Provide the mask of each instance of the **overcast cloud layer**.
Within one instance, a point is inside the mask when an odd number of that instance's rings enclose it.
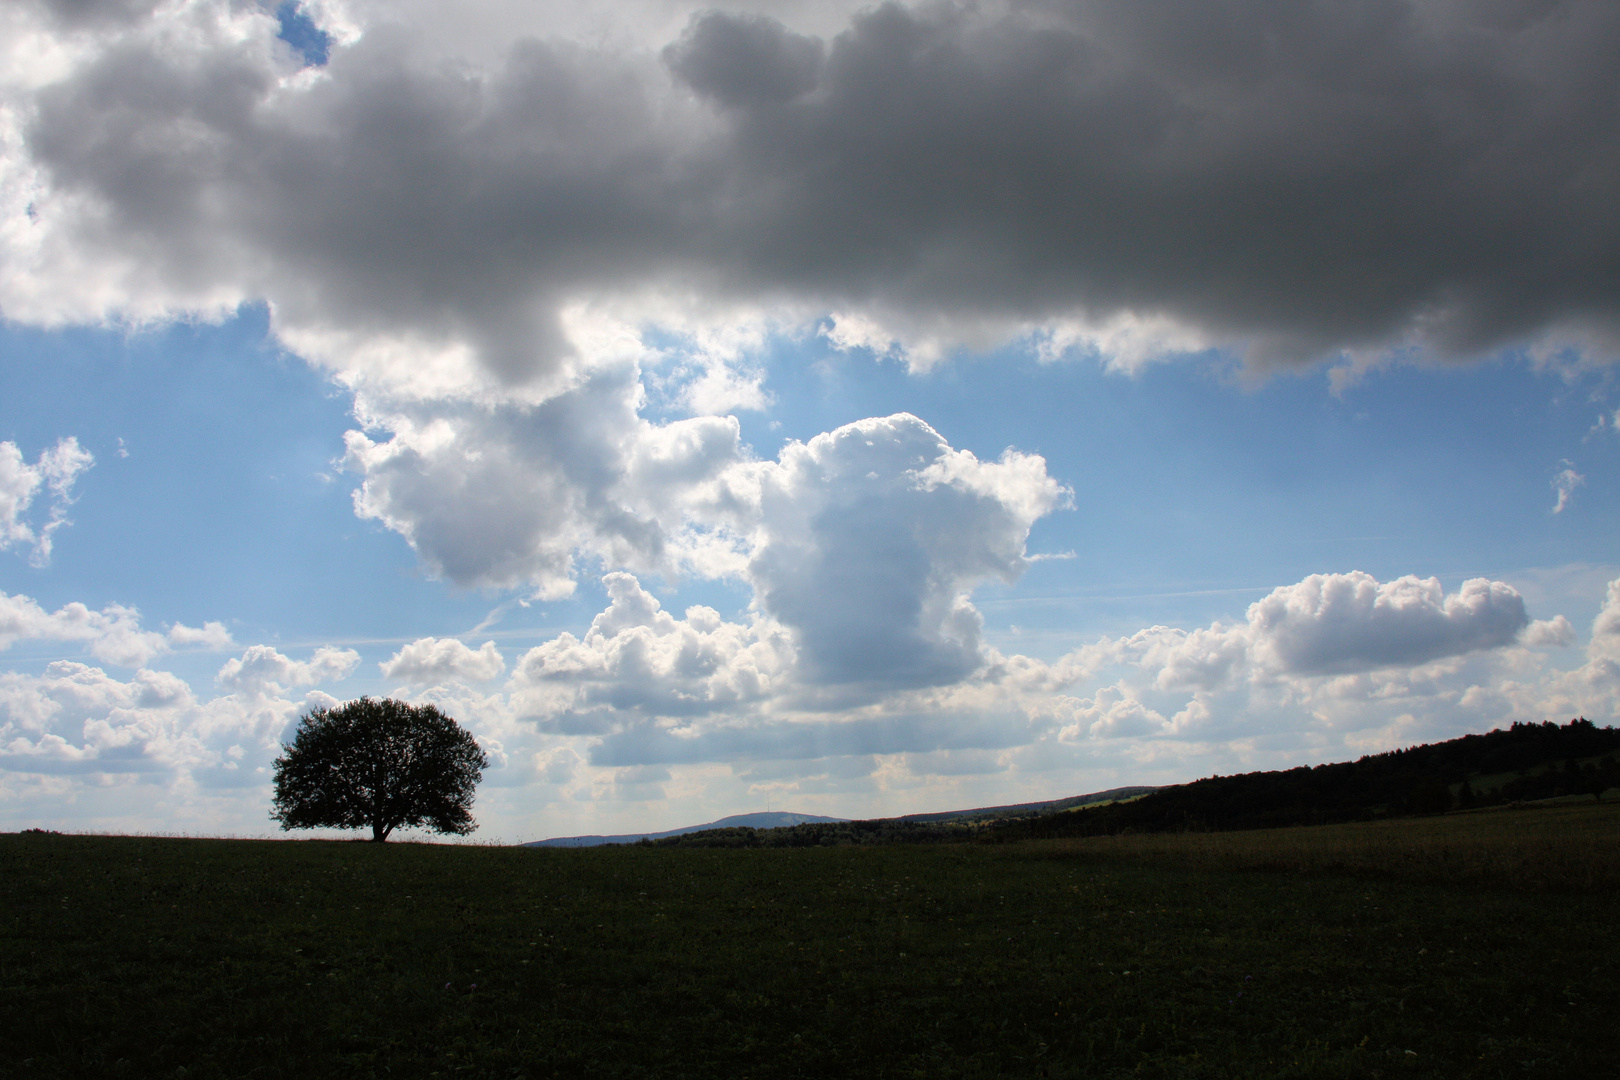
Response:
[[[952,344],[989,345],[1020,332],[1105,349],[1122,362],[1217,342],[1264,363],[1423,349],[1469,356],[1508,342],[1575,342],[1599,359],[1613,355],[1620,291],[1620,225],[1613,197],[1620,163],[1620,12],[1607,2],[1402,3],[1134,2],[885,5],[796,28],[795,13],[698,11],[675,32],[677,9],[655,4],[640,36],[634,3],[610,26],[586,23],[566,4],[551,23],[500,4],[457,6],[461,30],[442,39],[406,5],[311,4],[337,35],[324,68],[304,68],[266,9],[218,3],[34,3],[8,7],[3,309],[11,319],[149,318],[267,299],[286,342],[346,373],[434,391],[522,387],[545,396],[578,351],[569,313],[609,310],[640,326],[676,306],[709,322],[746,308],[791,321],[840,313],[853,342],[901,342],[923,364]]]
[[[156,628],[128,603],[63,604],[0,591],[0,649],[54,643],[83,655],[0,674],[0,799],[24,812],[70,804],[93,785],[155,784],[173,821],[261,823],[266,769],[294,720],[362,670],[463,717],[492,756],[489,786],[547,806],[784,792],[806,800],[995,776],[1027,793],[1069,794],[1066,771],[1083,762],[1099,785],[1348,754],[1525,719],[1614,718],[1620,699],[1620,581],[1587,634],[1492,575],[1460,582],[1326,565],[1213,623],[1104,636],[1042,661],[991,645],[975,595],[1026,574],[1032,529],[1073,502],[1072,483],[1028,446],[970,453],[935,416],[841,417],[760,455],[738,419],[773,405],[761,358],[771,341],[812,339],[924,370],[1009,344],[1046,362],[1094,361],[1121,375],[1205,351],[1256,375],[1335,363],[1338,389],[1384,363],[1478,360],[1506,348],[1571,369],[1613,361],[1620,338],[1620,9],[1610,2],[1027,2],[888,4],[476,3],[310,0],[301,50],[282,38],[275,5],[211,0],[19,0],[0,9],[0,314],[12,325],[143,327],[265,309],[277,344],[328,376],[353,406],[342,459],[357,516],[404,539],[427,576],[517,603],[559,601],[600,580],[608,601],[591,622],[520,651],[475,633],[395,642],[374,667],[350,647],[235,641],[218,611]],[[45,570],[93,456],[66,433],[47,446],[0,442],[0,555]],[[684,581],[724,584],[750,598],[740,614],[661,600]],[[1549,521],[1586,498],[1584,473],[1550,460]],[[209,688],[168,671],[186,650],[224,652]]]

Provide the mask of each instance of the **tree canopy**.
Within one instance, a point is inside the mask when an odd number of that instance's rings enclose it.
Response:
[[[285,829],[325,827],[351,829],[371,827],[373,841],[382,842],[398,827],[428,827],[437,832],[464,835],[477,828],[470,812],[476,786],[489,762],[471,734],[433,705],[412,705],[397,700],[362,698],[336,707],[317,709],[302,717],[294,738],[274,764],[275,788],[271,817]]]

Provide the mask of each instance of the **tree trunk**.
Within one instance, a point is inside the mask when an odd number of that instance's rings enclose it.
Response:
[[[372,827],[373,831],[372,841],[380,843],[385,841],[392,830],[392,826],[386,826],[379,822],[374,822]]]

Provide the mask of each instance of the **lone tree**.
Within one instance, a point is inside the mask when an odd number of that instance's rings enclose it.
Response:
[[[488,761],[471,734],[431,704],[415,706],[396,700],[363,698],[332,708],[317,709],[302,717],[293,742],[274,763],[275,791],[271,816],[285,829],[325,827],[354,829],[370,826],[374,842],[384,842],[395,828],[427,826],[437,832],[465,835],[477,828],[470,813],[476,786]]]

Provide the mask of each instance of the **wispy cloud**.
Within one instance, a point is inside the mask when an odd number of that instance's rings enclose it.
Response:
[[[1551,510],[1551,514],[1561,514],[1570,504],[1575,490],[1585,484],[1585,477],[1576,471],[1571,462],[1566,460],[1560,463],[1564,466],[1553,478],[1551,484],[1557,496],[1555,504]]]
[[[36,567],[48,566],[52,554],[54,533],[69,523],[66,512],[73,501],[72,489],[79,476],[94,464],[94,456],[80,446],[75,437],[58,440],[54,447],[42,452],[32,465],[28,464],[15,442],[0,442],[0,551],[15,547],[28,550],[30,563]],[[42,489],[48,492],[48,507],[43,522],[30,522],[29,512]]]

